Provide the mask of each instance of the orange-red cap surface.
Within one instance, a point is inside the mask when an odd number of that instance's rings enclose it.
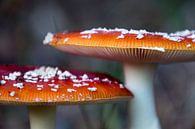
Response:
[[[132,94],[117,80],[108,75],[99,73],[86,72],[76,71],[70,71],[62,69],[50,67],[19,66],[10,65],[6,66],[0,66],[0,104],[20,104],[35,105],[48,104],[46,105],[54,104],[52,105],[59,104],[66,104],[91,103],[116,100],[132,98]]]
[[[116,29],[112,29],[98,28],[96,29],[87,30],[80,32],[74,32],[66,33],[68,32],[54,34],[48,33],[44,41],[44,44],[49,44],[63,51],[75,54],[80,55],[92,56],[117,60],[128,62],[149,62],[158,63],[162,62],[163,63],[183,61],[190,61],[195,60],[195,31],[191,31],[187,30],[173,33],[170,34],[158,32],[148,32],[144,30],[136,30]]]

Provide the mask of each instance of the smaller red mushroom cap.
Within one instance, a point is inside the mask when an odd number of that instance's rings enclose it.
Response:
[[[91,103],[123,99],[127,99],[132,97],[132,93],[127,90],[119,81],[108,75],[100,73],[87,72],[75,71],[70,71],[63,69],[41,66],[43,67],[30,66],[25,66],[6,65],[0,66],[0,104],[20,104],[35,105],[48,104],[46,105],[55,104],[68,104],[87,103],[91,102]]]
[[[53,34],[49,32],[43,43],[45,44],[49,44],[65,52],[68,52],[73,54],[91,56],[116,60],[127,62],[160,63],[164,63],[184,61],[191,61],[195,60],[195,31],[186,30],[168,34],[169,33],[155,32],[149,32],[145,30],[134,30],[118,29],[94,28],[94,29],[77,32],[68,32]]]

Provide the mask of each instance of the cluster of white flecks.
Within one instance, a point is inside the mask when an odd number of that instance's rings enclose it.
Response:
[[[38,91],[39,91],[43,90],[44,86],[42,83],[47,82],[47,84],[50,88],[51,91],[56,92],[57,92],[60,87],[60,85],[55,83],[55,79],[62,80],[70,79],[73,83],[73,88],[68,88],[67,91],[68,92],[76,92],[76,89],[73,89],[77,87],[89,86],[89,83],[93,83],[91,82],[97,83],[94,81],[98,81],[105,82],[110,84],[113,82],[107,78],[104,78],[100,79],[99,77],[89,78],[90,77],[86,74],[80,75],[82,76],[77,76],[66,70],[64,71],[59,70],[61,69],[50,67],[41,67],[36,69],[28,71],[23,74],[20,72],[13,72],[8,74],[10,75],[2,76],[2,80],[0,80],[0,85],[2,86],[6,84],[9,80],[14,81],[19,77],[24,79],[22,80],[28,83],[33,83],[36,87]],[[22,89],[25,87],[24,83],[20,81],[21,82],[14,83],[13,86],[21,90]],[[92,92],[98,91],[97,90],[94,83],[94,86],[92,87],[88,87],[87,89]],[[9,94],[10,96],[14,96],[15,95],[15,91],[11,91]],[[119,84],[120,88],[124,88],[122,84]],[[112,83],[118,84],[117,80]]]
[[[116,28],[114,29],[98,28],[94,28],[90,30],[87,30],[80,32],[82,38],[86,38],[90,39],[92,37],[91,34],[95,34],[101,32],[120,32],[120,35],[117,36],[116,39],[121,39],[125,38],[125,35],[128,34],[137,34],[136,38],[139,39],[140,39],[144,38],[144,34],[148,32],[144,30],[139,30],[139,31],[131,29],[129,32],[129,30]]]
[[[125,38],[125,35],[128,34],[134,34],[138,35],[136,37],[137,39],[141,39],[145,37],[144,36],[148,34],[161,36],[169,40],[170,40],[174,41],[179,42],[183,40],[185,39],[183,38],[188,38],[192,40],[192,42],[195,42],[195,33],[194,29],[193,31],[188,30],[180,31],[173,33],[167,34],[169,33],[159,32],[149,32],[145,30],[137,30],[129,29],[131,30],[117,28],[113,29],[101,28],[92,28],[94,29],[82,31],[80,34],[84,35],[81,37],[91,38],[91,35],[89,34],[95,34],[101,32],[120,32],[120,35],[117,37],[115,38],[118,39]]]
[[[7,80],[16,80],[17,77],[21,76],[21,72],[12,72],[14,73],[9,73],[9,75],[3,77]]]
[[[20,89],[24,88],[24,84],[22,83],[14,83],[13,86],[19,88]]]

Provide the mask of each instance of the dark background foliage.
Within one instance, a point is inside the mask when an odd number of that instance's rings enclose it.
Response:
[[[66,54],[47,46],[41,44],[47,32],[71,31],[87,29],[95,27],[101,27],[114,28],[116,27],[130,29],[146,29],[150,31],[155,31],[172,32],[180,30],[195,28],[195,0],[0,0],[0,64],[39,65],[62,66],[71,69],[90,70],[110,73],[112,75],[123,80],[122,65],[116,62],[92,58],[86,57],[82,57]],[[195,63],[179,63],[177,64],[161,64],[157,70],[154,83],[157,109],[163,129],[191,129],[195,123],[195,68]],[[112,122],[111,126],[106,128],[115,129],[126,128],[128,124],[126,117],[127,113],[126,102],[119,103],[78,106],[59,106],[57,116],[57,129],[72,129],[85,128],[91,125],[94,129],[101,128],[105,125],[104,119],[107,123]],[[27,111],[24,106],[6,106],[2,105],[0,108],[0,129],[14,129],[29,128],[29,124],[28,120]],[[88,118],[87,122],[84,120]]]

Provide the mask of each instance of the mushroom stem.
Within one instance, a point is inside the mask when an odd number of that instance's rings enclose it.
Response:
[[[135,97],[135,98],[131,100],[129,104],[130,118],[130,129],[144,129],[148,128],[153,129],[161,129],[158,117],[156,111],[155,107],[155,103],[153,89],[153,82],[154,74],[156,67],[156,65],[142,64],[124,64],[124,71],[125,75],[126,87],[134,93]]]
[[[30,125],[31,129],[55,129],[55,123],[56,111],[56,107],[54,106],[30,106],[28,107],[29,111],[30,121]]]

